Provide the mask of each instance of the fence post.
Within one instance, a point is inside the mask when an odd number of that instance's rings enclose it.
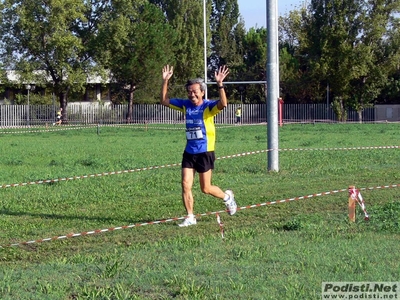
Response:
[[[356,186],[349,186],[349,190],[348,207],[349,221],[354,223],[355,221],[356,200],[354,197],[355,187]]]
[[[284,102],[282,98],[280,97],[278,98],[279,104],[279,124],[281,128],[283,125],[283,106]]]

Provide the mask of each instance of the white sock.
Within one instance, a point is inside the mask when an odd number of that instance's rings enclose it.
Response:
[[[225,192],[224,200],[225,202],[229,200],[230,200],[230,196],[226,193]]]
[[[189,219],[193,220],[194,218],[194,214],[188,214],[188,219]]]

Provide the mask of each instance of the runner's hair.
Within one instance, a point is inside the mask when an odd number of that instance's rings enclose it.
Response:
[[[207,87],[203,79],[201,78],[194,78],[196,79],[192,79],[188,80],[186,84],[185,85],[186,91],[188,88],[188,87],[194,84],[199,84],[200,86],[200,90],[202,91],[206,91]]]

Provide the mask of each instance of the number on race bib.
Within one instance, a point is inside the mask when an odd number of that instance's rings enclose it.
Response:
[[[199,127],[195,127],[193,128],[187,128],[186,130],[186,134],[187,140],[192,140],[201,139],[203,138],[203,134],[201,128]]]

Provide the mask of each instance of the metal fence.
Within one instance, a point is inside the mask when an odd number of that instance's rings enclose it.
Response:
[[[110,105],[112,104],[101,105],[97,103],[69,103],[67,110],[67,124],[117,124],[126,123],[128,105]],[[0,105],[0,127],[26,126],[43,125],[55,122],[57,107],[50,105]],[[331,107],[326,104],[284,104],[282,114],[282,122],[336,122],[337,118]],[[133,106],[133,116],[132,123],[163,123],[167,124],[180,123],[184,122],[183,114],[158,104],[138,104]],[[235,111],[237,107],[241,106],[242,110],[242,123],[247,124],[261,123],[266,122],[267,108],[265,104],[231,104],[214,118],[217,124],[233,124],[235,121]],[[362,113],[362,122],[390,121],[400,121],[400,105],[385,106],[384,104],[366,109]],[[347,110],[347,121],[352,122],[359,122],[358,112],[352,110]]]

